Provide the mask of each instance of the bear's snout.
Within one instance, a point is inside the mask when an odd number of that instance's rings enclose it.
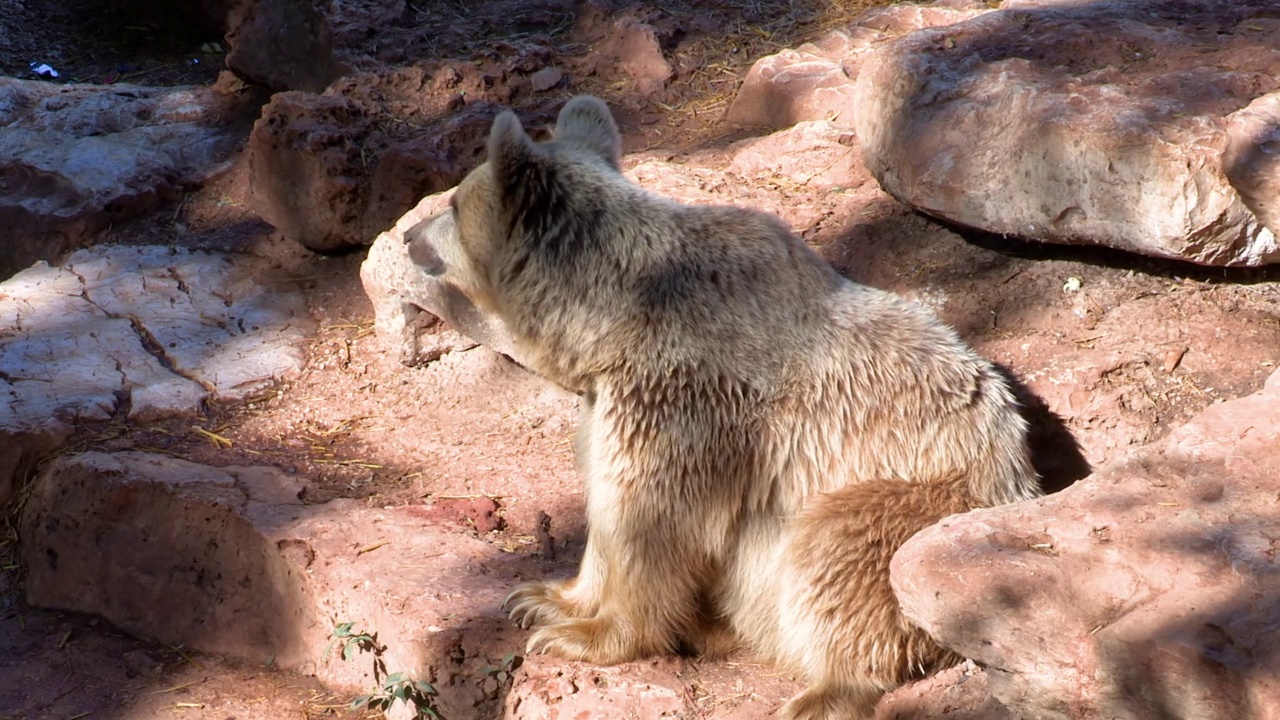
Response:
[[[409,243],[408,251],[411,261],[429,275],[442,275],[445,269],[445,263],[430,241],[424,237],[417,237]]]

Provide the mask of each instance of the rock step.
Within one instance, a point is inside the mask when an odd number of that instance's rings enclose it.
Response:
[[[164,643],[309,673],[353,694],[372,689],[374,656],[363,652],[346,661],[329,644],[336,625],[351,622],[353,632],[376,633],[387,673],[403,672],[435,685],[434,707],[449,718],[488,717],[528,718],[637,717],[759,718],[771,714],[796,687],[750,660],[695,670],[689,661],[671,658],[606,668],[522,655],[526,632],[513,627],[500,608],[504,596],[529,573],[530,558],[510,552],[503,535],[476,536],[493,510],[492,501],[373,509],[350,499],[309,506],[298,498],[303,487],[296,478],[270,467],[211,467],[157,454],[130,451],[62,456],[49,463],[36,479],[21,520],[28,601],[34,605],[98,615],[129,632]],[[741,666],[755,669],[744,682]]]

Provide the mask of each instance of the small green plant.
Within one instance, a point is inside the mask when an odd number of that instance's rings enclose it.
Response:
[[[483,676],[489,677],[493,677],[500,683],[504,684],[510,680],[514,671],[519,668],[522,663],[522,659],[514,653],[507,653],[499,665],[495,666],[488,666],[481,669],[480,672]]]
[[[364,708],[381,711],[389,710],[398,700],[414,710],[415,720],[444,720],[435,704],[438,691],[430,683],[414,679],[402,672],[388,674],[383,655],[387,646],[379,644],[376,633],[359,632],[354,629],[355,622],[337,623],[324,653],[325,659],[335,646],[342,645],[341,656],[344,661],[349,661],[361,653],[370,653],[373,657],[373,672],[375,687],[372,692],[356,697],[351,704],[352,711]]]

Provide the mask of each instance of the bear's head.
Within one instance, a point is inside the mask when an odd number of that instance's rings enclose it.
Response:
[[[621,137],[607,106],[595,97],[579,96],[569,101],[560,112],[551,141],[539,143],[528,137],[515,113],[504,112],[495,119],[488,142],[486,162],[471,172],[455,190],[449,212],[431,220],[429,226],[414,232],[409,254],[422,270],[447,282],[478,307],[498,315],[511,326],[514,307],[526,311],[546,295],[544,285],[572,280],[582,252],[595,245],[609,200],[627,186],[620,173]]]

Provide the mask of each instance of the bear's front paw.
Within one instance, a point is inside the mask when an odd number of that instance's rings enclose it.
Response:
[[[535,632],[527,644],[526,653],[542,652],[570,660],[590,662],[601,665],[611,665],[631,660],[646,654],[630,633],[623,632],[618,625],[597,618],[582,620],[571,620],[544,627]]]
[[[509,618],[521,628],[528,628],[535,625],[546,625],[572,619],[573,607],[564,599],[563,590],[566,583],[558,581],[539,581],[520,585],[507,596],[503,603],[503,608],[509,608]]]

